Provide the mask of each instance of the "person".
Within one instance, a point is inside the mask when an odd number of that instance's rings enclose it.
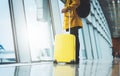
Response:
[[[70,34],[71,34],[75,35],[76,39],[76,62],[74,63],[79,63],[79,51],[80,47],[79,38],[79,28],[82,28],[82,22],[81,18],[77,15],[76,10],[76,9],[80,4],[80,0],[65,0],[65,4],[63,10],[62,8],[61,12],[64,13],[64,25],[63,26],[65,27],[63,27],[67,32],[69,29],[69,17],[70,19]],[[70,12],[67,11],[71,10],[70,11]],[[70,14],[70,18],[69,16]]]

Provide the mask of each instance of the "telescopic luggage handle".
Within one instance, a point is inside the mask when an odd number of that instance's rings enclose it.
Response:
[[[70,25],[70,10],[68,10],[68,21],[69,31],[68,29],[70,35],[71,28],[70,30],[71,23]]]

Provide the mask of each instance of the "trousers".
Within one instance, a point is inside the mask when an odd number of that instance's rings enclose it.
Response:
[[[71,28],[70,29],[70,34],[71,34],[75,35],[76,41],[76,63],[79,63],[79,52],[80,48],[79,35],[79,28],[75,27]],[[67,29],[66,31],[68,31]]]

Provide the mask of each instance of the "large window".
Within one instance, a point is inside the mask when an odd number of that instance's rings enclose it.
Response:
[[[47,60],[51,60],[53,57],[53,46],[52,42],[53,44],[52,37],[52,31],[50,15],[49,6],[50,8],[49,4],[49,0],[24,0],[25,8],[25,12],[26,16],[27,24],[29,35],[30,46],[31,54],[32,61]]]
[[[12,30],[11,26],[10,13],[9,9],[8,0],[0,0],[0,12],[1,10],[0,15],[0,63],[11,62],[15,62],[15,56],[14,49],[15,51],[14,47],[14,44]]]

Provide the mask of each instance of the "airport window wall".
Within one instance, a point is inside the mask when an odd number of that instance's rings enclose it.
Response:
[[[1,18],[0,19],[1,20],[0,25],[1,26],[0,31],[1,38],[0,39],[0,59],[1,63],[8,62],[15,62],[19,63],[24,62],[43,61],[49,61],[53,60],[53,48],[54,50],[53,43],[53,33],[54,27],[52,26],[53,20],[52,22],[51,10],[52,12],[52,7],[50,3],[52,1],[48,0],[1,0],[0,8],[2,11],[0,14]],[[2,9],[4,8],[5,10]]]
[[[18,0],[20,1],[16,0],[18,1],[11,1],[11,5],[13,6],[13,10],[14,14],[13,14],[15,22],[15,25],[14,23],[17,39],[16,43],[18,44],[18,52],[17,50],[19,62],[30,62],[37,61],[52,60],[53,58],[53,39],[52,24],[50,14],[51,16],[50,9],[49,0]]]
[[[84,48],[86,51],[87,60],[88,59],[92,60],[91,59],[97,60],[95,59],[106,60],[111,60],[113,59],[112,52],[112,47],[111,36],[108,26],[107,22],[100,6],[97,0],[95,1],[93,1],[91,0],[91,11],[89,15],[86,19],[83,19],[83,31],[81,31],[85,34],[82,36],[84,36],[86,43],[85,41],[85,45],[86,47]]]

